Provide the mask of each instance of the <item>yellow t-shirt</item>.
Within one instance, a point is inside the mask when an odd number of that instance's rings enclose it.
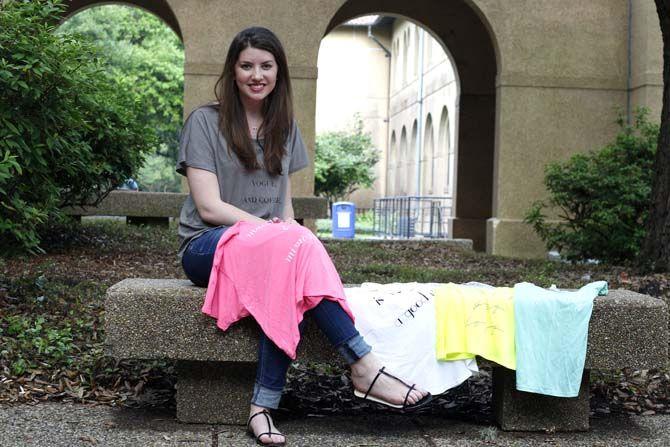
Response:
[[[438,287],[435,294],[436,336],[436,353],[438,360],[455,360],[472,358],[478,355],[510,369],[516,369],[514,310],[513,301],[513,288],[501,287],[495,288],[460,285],[450,283]]]

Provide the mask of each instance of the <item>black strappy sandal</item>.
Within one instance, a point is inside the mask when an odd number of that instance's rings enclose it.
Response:
[[[377,374],[365,393],[363,393],[357,390],[354,390],[354,395],[359,398],[381,404],[394,409],[398,409],[404,411],[412,411],[423,407],[433,400],[433,396],[429,394],[414,404],[408,405],[407,401],[412,390],[414,390],[416,386],[415,384],[409,385],[402,380],[386,372],[384,367],[382,367]],[[408,388],[405,398],[402,404],[393,404],[382,399],[374,397],[369,395],[377,380],[382,374],[391,378],[401,383]]]
[[[268,447],[280,447],[285,446],[286,442],[285,440],[282,442],[277,442],[263,443],[260,438],[263,436],[267,435],[270,437],[274,435],[286,436],[281,433],[273,432],[272,433],[271,426],[272,428],[271,417],[268,411],[264,409],[250,416],[247,423],[247,432],[251,437],[255,439],[257,444]],[[268,431],[261,433],[257,436],[254,433],[250,426],[250,424],[253,418],[261,414],[265,416],[268,427]]]

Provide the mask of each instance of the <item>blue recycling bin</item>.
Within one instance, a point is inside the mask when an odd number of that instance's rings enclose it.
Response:
[[[342,238],[353,239],[355,235],[355,204],[351,202],[334,202],[331,210],[332,224],[332,236],[335,238]]]

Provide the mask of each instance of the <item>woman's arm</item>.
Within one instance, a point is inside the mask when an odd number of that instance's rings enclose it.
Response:
[[[287,180],[287,184],[286,191],[284,199],[284,204],[281,218],[285,221],[294,220],[294,212],[292,204],[291,180],[290,176]]]
[[[188,184],[198,212],[203,220],[211,225],[224,225],[231,226],[241,220],[251,222],[255,221],[260,222],[264,222],[264,220],[225,202],[220,199],[219,186],[218,180],[215,174],[209,171],[197,168],[187,167],[186,171]]]

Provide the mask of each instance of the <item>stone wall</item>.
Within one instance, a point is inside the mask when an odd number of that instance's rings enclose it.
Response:
[[[264,25],[276,31],[286,48],[293,81],[296,116],[313,158],[318,52],[323,37],[337,26],[360,15],[378,13],[400,17],[423,25],[451,54],[460,84],[457,121],[455,125],[456,151],[454,236],[472,238],[475,248],[501,255],[542,256],[545,249],[521,218],[531,202],[546,196],[542,183],[544,166],[551,161],[567,159],[571,154],[596,148],[611,140],[616,132],[615,109],[626,110],[628,105],[650,105],[656,120],[660,102],[660,36],[651,1],[633,0],[630,15],[627,0],[576,0],[527,2],[520,0],[415,0],[411,2],[400,0],[253,0],[222,2],[207,0],[135,0],[130,3],[150,9],[167,21],[175,21],[185,44],[185,113],[213,98],[212,88],[219,74],[228,45],[235,33],[250,25]],[[313,194],[313,166],[294,175],[293,183],[296,196]],[[73,13],[78,8],[104,2],[91,1],[71,1]]]

